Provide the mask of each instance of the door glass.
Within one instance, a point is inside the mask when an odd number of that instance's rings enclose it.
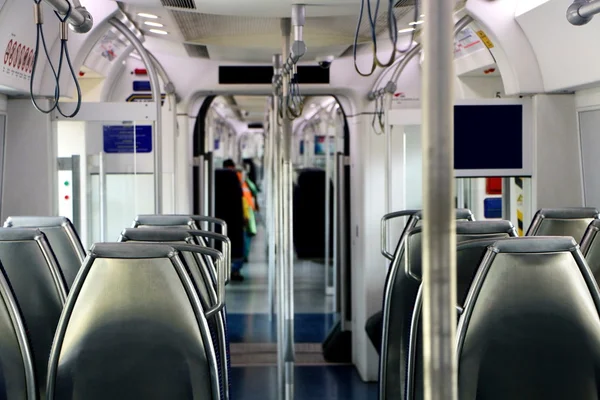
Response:
[[[59,198],[59,209],[73,210],[73,206],[78,205],[81,214],[79,232],[86,247],[94,243],[104,241],[116,241],[123,228],[129,227],[137,214],[154,214],[154,161],[152,135],[155,123],[146,121],[56,121],[59,160],[79,156],[80,163],[79,180],[74,186],[79,187],[78,193],[73,193],[71,205],[61,203],[65,198]],[[68,178],[64,171],[59,171],[59,185]],[[168,181],[163,184],[170,185]]]

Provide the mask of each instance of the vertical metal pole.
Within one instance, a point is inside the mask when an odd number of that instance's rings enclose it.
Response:
[[[106,183],[105,156],[105,152],[99,152],[99,182],[100,204],[100,241],[105,243],[107,235],[107,198],[106,193],[107,187]]]
[[[386,143],[385,158],[385,181],[384,185],[385,195],[385,214],[392,212],[392,187],[391,189],[392,181],[392,141],[391,136],[392,132],[392,128],[389,122],[389,111],[386,107],[384,110],[384,131]],[[390,234],[387,238],[386,248],[392,247],[391,243]],[[406,179],[402,179],[404,187],[406,185]],[[406,198],[405,192],[407,191],[403,190],[403,196]],[[386,100],[383,104],[387,104]],[[407,160],[405,156],[403,160]],[[404,200],[402,204],[405,204]],[[387,100],[387,93],[386,98]]]
[[[512,178],[502,178],[502,218],[505,220],[511,220],[512,212],[511,214],[512,203],[511,182]]]
[[[423,241],[423,326],[424,348],[424,399],[429,400],[457,400],[457,366],[455,349],[456,323],[456,259],[456,249],[454,205],[454,187],[453,88],[454,84],[453,61],[453,1],[424,0],[424,14],[428,17],[424,29],[424,58],[423,91],[424,129],[422,148],[424,174],[423,178],[424,218]]]
[[[198,194],[197,192],[198,200],[198,212],[201,216],[203,214],[205,207],[205,191],[204,180],[205,174],[204,170],[205,164],[203,154],[195,158],[195,164],[198,168],[197,182]]]
[[[326,295],[333,295],[332,290],[333,284],[331,284],[330,273],[331,262],[330,261],[330,245],[329,247],[331,233],[330,218],[331,217],[330,206],[331,193],[330,192],[330,181],[331,177],[330,172],[330,162],[329,141],[330,143],[329,127],[327,123],[325,131],[325,141],[324,145],[325,151],[325,244],[325,291]]]
[[[162,214],[162,198],[163,194],[162,187],[162,131],[162,98],[159,77],[152,59],[140,40],[128,27],[115,17],[113,17],[108,22],[127,38],[140,56],[147,70],[151,85],[152,94],[157,110],[155,125],[153,131],[154,174],[154,186],[155,214]]]
[[[215,207],[214,200],[215,192],[214,188],[215,184],[214,165],[214,154],[212,151],[206,154],[207,172],[207,202],[208,206],[207,209],[207,216],[215,216]]]
[[[333,108],[334,116],[332,120],[331,128],[333,132],[334,147],[332,155],[328,154],[328,159],[332,157],[332,170],[333,190],[332,194],[333,198],[333,215],[331,228],[333,233],[332,232],[333,253],[332,257],[333,273],[333,293],[334,297],[333,301],[335,312],[341,312],[340,303],[339,288],[340,290],[339,279],[338,248],[337,244],[339,235],[338,234],[338,196],[339,194],[337,189],[339,184],[338,179],[337,167],[338,139],[337,135],[338,131],[337,121],[338,122],[336,111]]]
[[[81,161],[81,157],[78,155],[72,155],[72,188],[73,220],[73,224],[77,232],[82,232],[81,227]]]
[[[284,399],[291,400],[294,396],[294,363],[295,359],[294,348],[294,318],[293,263],[293,230],[292,221],[293,217],[292,208],[292,164],[291,160],[292,136],[292,123],[284,111],[282,130],[282,190],[282,203],[283,227],[282,231],[283,281],[284,326],[285,332],[284,357],[285,363],[285,388]],[[283,53],[286,58],[290,52],[291,18],[284,18],[281,23],[283,39]],[[283,78],[283,94],[284,104],[287,104],[287,100],[290,95],[289,90],[289,75]]]

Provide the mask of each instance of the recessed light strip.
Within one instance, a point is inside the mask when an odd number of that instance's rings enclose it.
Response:
[[[145,21],[144,24],[150,26],[157,27],[161,28],[165,26],[161,23],[149,21]]]
[[[155,29],[150,29],[149,31],[156,34],[164,35],[168,35],[170,33],[166,31],[165,30]]]
[[[155,14],[143,13],[138,13],[137,15],[140,17],[144,18],[153,19],[158,19],[158,16],[154,15]]]

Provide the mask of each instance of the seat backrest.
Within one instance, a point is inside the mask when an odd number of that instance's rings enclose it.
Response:
[[[50,358],[48,380],[48,399],[86,398],[90,400],[114,398],[140,399],[144,398],[179,399],[220,399],[217,361],[204,311],[179,251],[168,245],[129,243],[103,243],[94,245],[74,286],[60,321]]]
[[[589,267],[597,282],[600,284],[600,242],[598,232],[600,232],[600,220],[594,220],[588,227],[584,235],[580,245],[581,247],[581,251]]]
[[[15,399],[38,400],[38,396],[35,370],[26,329],[23,319],[13,292],[6,278],[4,269],[0,267],[0,332],[2,332],[2,339],[0,343],[0,387],[0,399]],[[46,380],[43,375],[40,380]]]
[[[525,236],[571,236],[578,242],[580,242],[589,224],[595,219],[599,219],[599,211],[595,208],[591,208],[582,207],[578,208],[569,208],[541,209],[537,212]]]
[[[54,255],[45,236],[41,231],[36,229],[0,228],[0,260],[7,280],[13,292],[27,330],[28,339],[31,349],[38,389],[41,397],[45,392],[45,379],[47,368],[48,358],[56,328],[67,296],[67,289]]]
[[[457,302],[458,306],[462,308],[471,285],[481,263],[489,247],[498,241],[498,237],[489,237],[487,238],[463,241],[457,244],[456,257],[456,264]],[[424,398],[423,381],[423,364],[421,315],[422,309],[422,292],[420,287],[415,303],[411,321],[411,326],[409,350],[409,357],[407,375],[407,392],[406,399],[416,400]],[[510,225],[512,229],[508,229],[512,237],[516,237],[516,233],[511,223]]]
[[[69,219],[65,217],[38,217],[14,216],[8,218],[5,223],[5,227],[13,228],[37,228],[45,234],[55,255],[69,290],[85,258],[86,252],[73,225]]]
[[[242,188],[238,177],[236,171],[228,169],[215,169],[215,186],[214,199],[215,217],[220,219],[226,221],[228,228],[228,235],[231,240],[232,246],[231,253],[233,259],[242,259],[244,256],[244,230],[245,226],[244,217],[244,212],[242,200]]]
[[[413,311],[421,279],[421,244],[423,227],[419,226],[413,228],[405,234],[399,250],[390,269],[384,293],[382,340],[382,345],[380,361],[380,398],[403,398],[406,393],[406,383],[410,344],[410,337]],[[457,243],[474,239],[478,237],[487,238],[499,238],[515,236],[516,232],[510,221],[457,221],[456,225]]]
[[[134,228],[144,228],[167,227],[176,227],[197,229],[195,222],[190,216],[186,215],[138,215],[135,219],[132,226]]]
[[[600,320],[599,316],[600,298],[597,286],[574,239],[570,237],[525,237],[497,241],[487,252],[467,297],[464,310],[458,325],[459,399],[491,399],[596,399],[600,390]]]

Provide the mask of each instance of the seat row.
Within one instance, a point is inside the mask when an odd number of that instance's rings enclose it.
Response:
[[[590,398],[600,387],[595,371],[600,364],[600,329],[598,284],[594,278],[600,270],[600,221],[596,209],[539,210],[526,237],[518,238],[514,226],[508,221],[475,221],[470,210],[456,210],[457,274],[456,279],[458,324],[459,398],[464,399],[487,398],[495,399],[518,398],[538,399]],[[379,382],[381,399],[423,399],[423,364],[421,318],[421,248],[422,232],[420,211],[413,211],[409,217],[395,252],[386,280],[381,318],[381,345]],[[574,238],[581,241],[581,250]]]
[[[134,399],[194,398],[229,399],[229,349],[224,301],[224,292],[230,269],[230,243],[225,222],[211,218],[190,216],[138,216],[132,228],[122,231],[117,243],[95,243],[87,256],[71,223],[65,218],[43,217],[10,217],[0,231],[0,329],[4,336],[0,344],[0,398],[13,399]],[[219,227],[222,234],[200,229],[205,222]]]

